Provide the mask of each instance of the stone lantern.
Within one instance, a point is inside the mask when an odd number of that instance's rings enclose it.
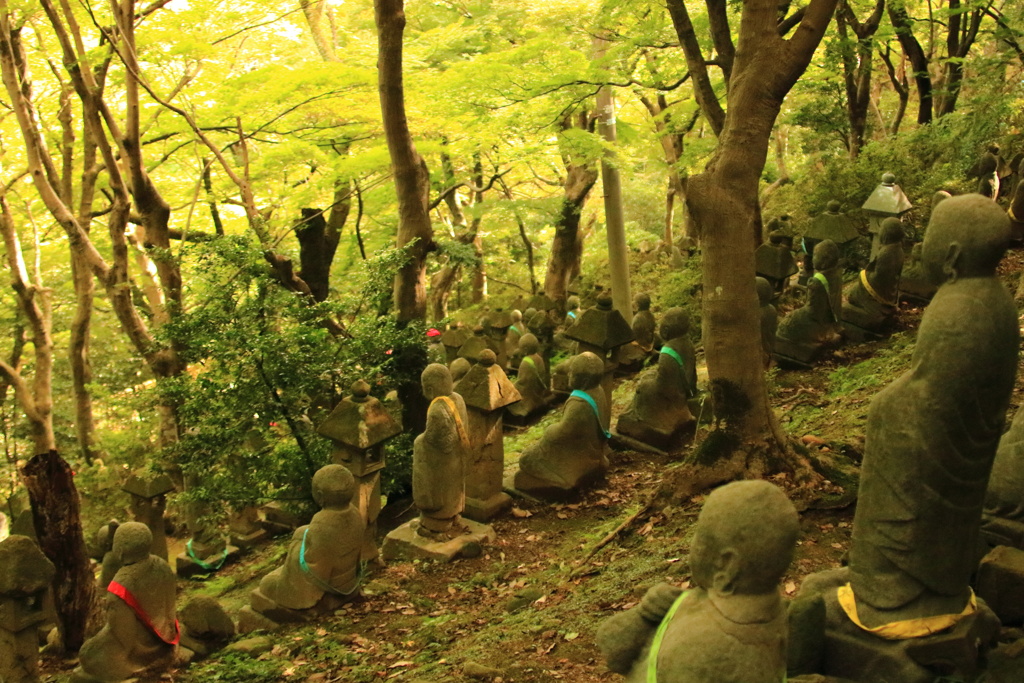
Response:
[[[377,560],[379,553],[376,541],[376,522],[381,509],[380,473],[385,466],[384,443],[401,432],[402,428],[392,417],[381,402],[369,394],[370,387],[364,380],[357,380],[351,387],[352,395],[343,399],[320,426],[318,432],[333,442],[332,463],[345,466],[355,478],[357,491],[354,503],[366,523],[366,528],[361,559],[365,561]]]
[[[612,297],[608,292],[604,292],[597,298],[597,305],[584,311],[572,326],[565,331],[565,336],[577,342],[580,353],[588,351],[592,352],[605,361],[605,371],[602,387],[611,406],[611,399],[613,375],[618,364],[615,353],[618,348],[633,341],[635,337],[630,324],[613,306]]]
[[[472,367],[455,388],[465,401],[468,415],[467,432],[471,447],[471,460],[466,463],[465,474],[466,501],[463,515],[475,521],[486,522],[511,506],[511,497],[502,491],[504,466],[503,423],[504,408],[521,400],[521,395],[497,363],[495,354],[488,349],[481,353],[477,364]]]
[[[152,535],[151,553],[166,561],[169,559],[164,520],[164,514],[166,506],[166,495],[174,491],[175,487],[169,476],[162,473],[155,473],[142,470],[137,470],[131,474],[121,489],[131,496],[130,508],[134,521],[146,524]]]
[[[496,353],[497,364],[502,370],[507,372],[509,351],[506,345],[506,339],[509,329],[513,325],[514,321],[511,312],[499,309],[489,316],[489,333],[492,343],[492,349]]]
[[[805,247],[811,255],[815,245],[825,240],[831,240],[837,245],[843,258],[849,263],[856,261],[852,252],[857,240],[861,237],[852,219],[846,214],[841,211],[841,204],[837,201],[832,200],[827,203],[826,210],[811,219],[804,233]],[[812,265],[807,271],[813,271]],[[808,277],[813,273],[809,272]]]
[[[20,682],[39,681],[39,667],[38,654],[39,644],[38,627],[45,622],[49,613],[47,609],[47,592],[55,572],[54,566],[32,539],[24,536],[14,535],[0,542],[0,681]]]
[[[895,176],[888,172],[883,174],[880,183],[861,207],[868,216],[869,220],[869,231],[872,235],[871,258],[875,257],[880,247],[881,222],[888,217],[894,217],[899,218],[914,207],[896,182]]]
[[[446,356],[446,364],[450,364],[458,357],[459,349],[465,344],[469,337],[469,335],[466,330],[460,327],[452,327],[444,332],[441,337],[441,343],[444,347]]]

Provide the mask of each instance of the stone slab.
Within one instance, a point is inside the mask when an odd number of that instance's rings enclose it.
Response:
[[[463,534],[447,541],[435,541],[418,534],[419,519],[414,519],[388,533],[383,543],[382,554],[385,561],[425,559],[443,562],[449,562],[460,557],[476,557],[482,552],[481,547],[496,540],[496,535],[492,527],[463,518],[462,523],[469,528],[469,533]]]
[[[206,569],[202,567],[185,554],[179,554],[175,559],[175,565],[176,573],[179,578],[189,578],[197,575],[214,573],[216,570]],[[227,545],[227,555],[221,568],[227,565],[238,561],[241,555],[239,548],[233,545]],[[211,558],[202,558],[205,559],[213,559]]]
[[[512,504],[511,496],[503,492],[499,492],[484,500],[467,497],[465,501],[463,516],[480,523],[486,523],[510,509]]]
[[[979,566],[975,591],[989,605],[1004,624],[1024,624],[1024,551],[1006,546],[997,546],[984,557]]]

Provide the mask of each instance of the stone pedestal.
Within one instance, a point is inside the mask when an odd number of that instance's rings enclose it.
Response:
[[[401,427],[391,416],[380,401],[369,395],[369,386],[365,381],[359,380],[353,384],[351,397],[343,399],[319,429],[319,433],[333,441],[332,463],[346,466],[355,479],[357,488],[354,503],[362,516],[366,525],[364,542],[360,560],[366,562],[378,560],[379,553],[376,540],[377,532],[377,521],[381,508],[381,495],[380,482],[381,472],[385,466],[384,449],[385,442],[401,432]]]
[[[0,681],[7,683],[34,683],[39,680],[39,668],[38,655],[39,639],[37,630],[46,620],[47,614],[45,598],[55,570],[53,565],[43,554],[37,545],[28,537],[14,535],[0,542]]]
[[[813,575],[807,579],[798,598],[798,602],[821,601],[824,610],[802,610],[805,615],[817,614],[824,617],[824,624],[791,624],[790,648],[802,648],[797,633],[811,633],[822,628],[824,635],[821,660],[816,663],[817,672],[790,670],[790,674],[819,673],[865,683],[888,681],[903,683],[934,683],[937,678],[945,676],[958,680],[972,680],[983,665],[986,653],[996,646],[1000,629],[999,619],[982,599],[978,599],[978,611],[962,619],[953,627],[928,636],[903,640],[887,640],[861,629],[850,620],[840,606],[836,594],[837,589],[848,581],[848,571],[843,569]]]
[[[500,367],[493,352],[484,351],[476,364],[454,388],[466,402],[468,417],[466,427],[471,449],[465,472],[466,498],[463,516],[484,523],[511,507],[511,498],[501,490],[504,470],[503,425],[504,408],[520,400],[521,396]]]
[[[461,520],[467,531],[447,540],[438,540],[419,534],[420,520],[414,519],[390,532],[385,539],[382,552],[385,560],[410,560],[421,559],[448,562],[461,557],[478,557],[482,552],[482,547],[496,540],[496,535],[492,527],[466,519]]]
[[[1024,620],[1024,551],[1006,546],[998,546],[988,553],[980,563],[976,581],[976,593],[989,605],[1004,624],[1020,625]]]
[[[168,552],[163,515],[166,507],[166,495],[176,489],[168,475],[140,470],[132,474],[121,489],[131,496],[130,507],[134,520],[147,525],[153,537],[151,552],[167,562]]]
[[[248,506],[237,512],[229,513],[229,528],[231,544],[244,550],[254,547],[261,542],[269,538],[270,534],[261,522],[259,509],[254,506]]]
[[[187,551],[175,557],[175,573],[180,578],[189,578],[197,575],[208,574],[216,571],[226,564],[238,561],[241,555],[239,547],[228,544],[222,539],[208,543],[204,543],[193,540],[192,545],[192,551],[191,556]]]

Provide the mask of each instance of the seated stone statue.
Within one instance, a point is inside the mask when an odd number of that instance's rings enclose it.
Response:
[[[310,524],[297,528],[290,543],[285,563],[265,576],[250,597],[251,608],[273,622],[301,621],[332,611],[358,593],[360,578],[360,553],[363,543],[365,524],[359,510],[351,503],[357,487],[354,477],[342,464],[330,464],[318,470],[312,480],[313,499],[322,509],[313,516]]]
[[[574,296],[569,296],[566,302],[566,314],[563,323],[563,327],[568,327],[575,323],[581,312],[581,304],[579,296],[572,295]]]
[[[883,221],[880,231],[880,249],[865,270],[860,271],[859,278],[851,290],[847,301],[842,310],[842,317],[845,324],[875,332],[881,330],[896,314],[899,283],[904,261],[903,242],[903,228],[899,219],[890,217]]]
[[[635,341],[645,353],[651,352],[655,344],[657,333],[657,325],[654,315],[650,312],[651,302],[650,294],[642,293],[636,296],[634,301],[637,311],[633,318],[632,325]]]
[[[539,343],[534,335],[527,333],[520,338],[519,353],[522,359],[519,364],[515,387],[522,397],[520,401],[509,405],[506,409],[509,414],[518,417],[526,417],[546,409],[552,400],[550,388],[550,382],[545,362],[539,351]]]
[[[1009,430],[1001,436],[985,498],[982,534],[990,545],[1006,545],[1024,550],[1024,410],[1018,410]]]
[[[776,346],[776,354],[801,362],[809,362],[823,345],[838,342],[839,318],[842,300],[842,281],[839,265],[839,250],[831,240],[825,240],[814,246],[814,274],[807,282],[807,299],[804,306],[794,311],[779,323]]]
[[[470,447],[465,425],[468,419],[465,403],[460,395],[454,392],[452,378],[447,368],[442,365],[434,364],[427,366],[421,376],[423,394],[429,401],[425,431],[415,438],[413,456],[413,500],[420,513],[417,532],[421,535],[439,540],[464,533],[465,528],[460,519],[465,503],[465,467]]]
[[[766,368],[770,367],[773,357],[778,325],[778,311],[772,303],[774,293],[771,283],[764,278],[757,276],[755,285],[759,301],[760,311],[762,348],[764,356],[764,364]]]
[[[664,341],[657,365],[644,372],[638,383],[629,409],[621,415],[617,424],[617,430],[621,433],[658,448],[667,448],[695,421],[686,401],[696,393],[696,355],[692,344],[689,339],[689,316],[683,308],[672,308],[665,313],[661,327],[661,335]]]
[[[573,390],[565,405],[561,421],[548,427],[539,441],[524,450],[514,481],[515,488],[539,497],[555,498],[578,492],[582,488],[603,477],[608,467],[606,452],[608,448],[610,409],[601,384],[604,373],[604,361],[594,353],[586,352],[573,358],[570,367],[570,385]]]
[[[791,563],[799,530],[798,514],[782,490],[773,484],[757,480],[730,483],[710,493],[699,515],[689,557],[693,588],[685,592],[666,583],[648,590],[640,605],[606,620],[597,631],[597,642],[611,670],[624,675],[629,683],[782,683],[786,673],[787,613],[778,585]]]
[[[119,525],[114,535],[113,550],[121,565],[106,590],[106,623],[98,633],[84,643],[79,654],[80,665],[72,675],[72,682],[85,683],[123,681],[142,670],[162,662],[169,666],[179,639],[179,631],[175,611],[176,583],[174,574],[166,561],[149,553],[153,535],[144,523],[131,522]]]

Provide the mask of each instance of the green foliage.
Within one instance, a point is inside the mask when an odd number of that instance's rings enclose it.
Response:
[[[281,680],[284,664],[281,660],[254,658],[244,653],[228,652],[222,654],[191,669],[190,673],[196,680],[213,681],[220,683],[274,683]]]

